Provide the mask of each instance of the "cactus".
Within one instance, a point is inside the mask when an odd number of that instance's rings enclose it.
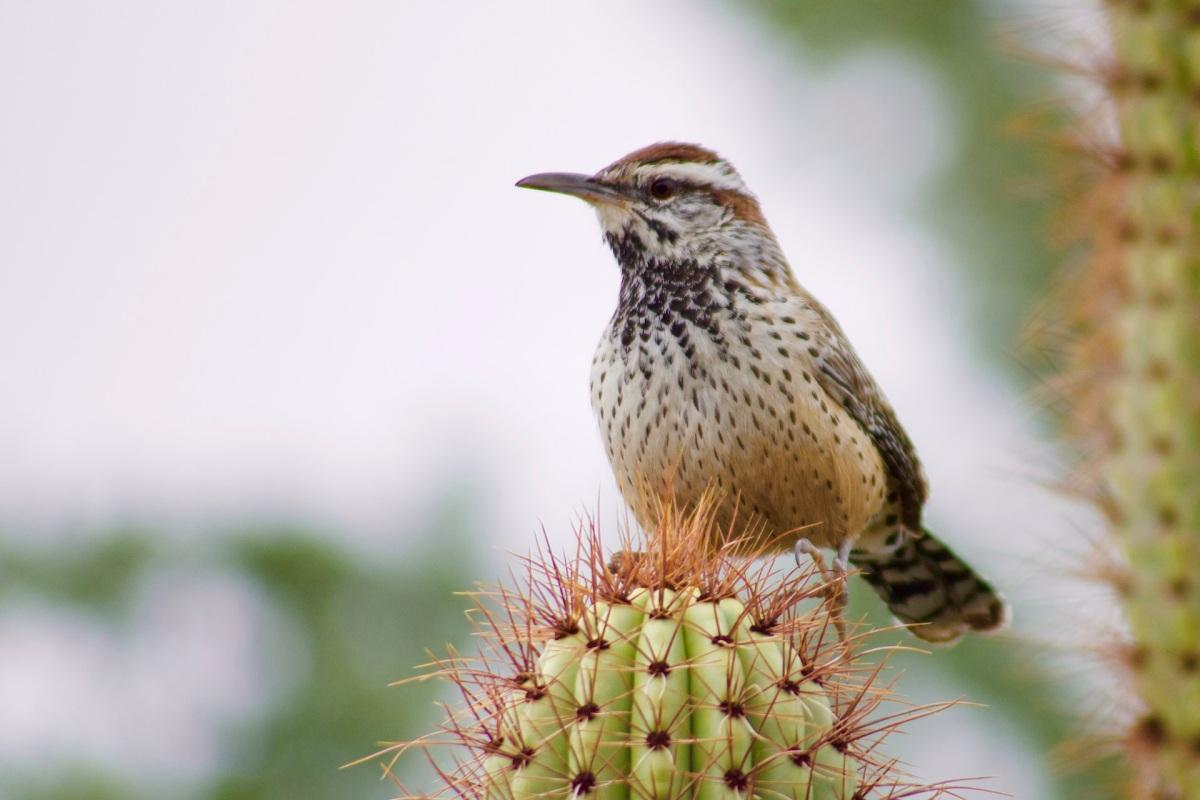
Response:
[[[574,557],[555,557],[546,546],[526,560],[519,588],[501,587],[476,593],[473,614],[483,642],[479,656],[468,659],[455,652],[436,662],[433,673],[454,683],[466,702],[449,712],[442,736],[391,747],[386,753],[450,743],[465,747],[468,757],[440,770],[446,792],[474,800],[531,800],[574,797],[598,800],[785,800],[846,800],[869,797],[958,796],[953,785],[924,786],[911,782],[876,751],[880,741],[897,726],[951,704],[900,708],[880,717],[877,710],[892,698],[876,679],[883,665],[862,662],[854,651],[861,635],[839,640],[836,598],[814,568],[783,571],[744,552],[713,548],[713,523],[708,504],[682,519],[669,509],[660,528],[642,541],[625,540],[626,548],[607,566],[594,528],[583,531]]]
[[[1117,649],[1138,699],[1138,711],[1122,735],[1133,768],[1134,796],[1153,798],[1200,798],[1200,240],[1196,226],[1200,193],[1200,4],[1178,0],[1128,0],[1109,4],[1112,63],[1098,70],[1117,125],[1089,125],[1074,138],[1101,164],[1075,206],[1090,258],[1065,276],[1060,306],[1069,325],[1067,357],[1058,385],[1067,402],[1066,433],[1080,447],[1082,484],[1103,512],[1124,564],[1107,571],[1125,611],[1130,639]],[[1114,131],[1120,140],[1098,149],[1095,142]]]

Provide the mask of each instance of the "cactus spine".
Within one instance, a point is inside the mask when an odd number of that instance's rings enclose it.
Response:
[[[1200,798],[1200,240],[1196,226],[1200,195],[1200,4],[1178,0],[1125,0],[1108,4],[1114,64],[1104,74],[1120,140],[1102,159],[1105,169],[1079,208],[1091,245],[1088,266],[1066,286],[1065,304],[1075,328],[1064,383],[1070,403],[1067,432],[1084,446],[1087,476],[1128,566],[1116,582],[1133,640],[1123,653],[1144,710],[1127,735],[1139,797]]]
[[[439,662],[436,673],[456,684],[466,702],[447,717],[445,743],[464,745],[469,758],[441,771],[447,793],[474,800],[750,800],[855,800],[859,798],[939,796],[953,787],[925,787],[910,782],[875,751],[881,739],[898,725],[942,707],[897,708],[883,719],[874,715],[889,693],[872,683],[879,665],[859,664],[850,642],[839,642],[817,570],[780,572],[751,555],[712,550],[711,517],[703,510],[682,520],[668,510],[661,528],[613,566],[605,566],[597,536],[584,535],[576,558],[531,555],[522,585],[479,593],[476,611],[483,647],[475,660],[456,655]]]

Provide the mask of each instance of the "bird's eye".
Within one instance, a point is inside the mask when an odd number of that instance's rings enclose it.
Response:
[[[678,186],[677,182],[669,178],[656,178],[650,185],[650,194],[655,198],[661,200],[667,199],[675,194],[678,190]]]

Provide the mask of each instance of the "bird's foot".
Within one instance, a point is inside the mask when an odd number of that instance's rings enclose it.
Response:
[[[839,642],[845,642],[846,635],[844,614],[848,598],[847,580],[849,569],[849,561],[850,541],[845,541],[840,545],[831,566],[827,564],[824,553],[807,538],[799,538],[793,548],[797,566],[802,566],[802,559],[807,558],[812,561],[821,575],[823,583],[821,588],[837,631]]]
[[[614,576],[623,580],[630,580],[636,575],[641,564],[645,557],[646,553],[625,550],[621,550],[613,553],[605,568]]]

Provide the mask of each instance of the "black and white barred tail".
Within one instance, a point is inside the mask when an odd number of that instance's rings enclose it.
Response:
[[[926,529],[915,534],[902,534],[887,547],[881,542],[861,542],[851,553],[851,562],[885,602],[895,617],[909,627],[913,634],[929,642],[949,644],[968,631],[989,632],[1005,627],[1009,615],[1007,603],[988,582],[977,574],[941,541]]]

